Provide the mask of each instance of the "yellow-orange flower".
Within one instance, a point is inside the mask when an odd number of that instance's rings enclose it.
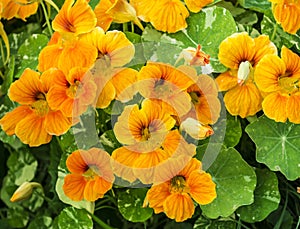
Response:
[[[191,106],[191,99],[189,95],[186,91],[187,88],[193,84],[194,84],[194,80],[189,76],[185,72],[175,68],[170,65],[161,63],[148,62],[146,66],[142,67],[137,76],[138,82],[138,90],[143,97],[148,98],[161,100],[167,104],[172,108],[169,109],[174,109],[179,117],[185,114],[190,110]]]
[[[294,34],[299,30],[300,26],[300,2],[297,0],[268,0],[273,3],[272,4],[272,11],[276,21],[278,23],[282,26],[283,30],[289,33]]]
[[[201,205],[210,204],[216,197],[216,193],[215,184],[212,180],[211,175],[201,170],[201,162],[194,158],[192,158],[181,171],[178,171],[178,165],[181,161],[176,160],[160,171],[160,176],[165,176],[166,182],[159,184],[154,184],[147,193],[146,198],[144,203],[145,205],[149,204],[156,214],[163,212],[170,218],[175,220],[177,222],[181,222],[191,218],[194,213],[195,208],[193,200]]]
[[[88,1],[84,0],[70,0],[66,0],[63,5],[61,9],[52,22],[52,26],[54,30],[58,32],[62,35],[67,34],[72,34],[76,36],[82,34],[90,32],[96,25],[97,20],[95,15],[91,7],[89,6]]]
[[[106,60],[107,64],[107,68],[110,67],[120,67],[130,62],[133,57],[135,52],[135,48],[133,44],[129,41],[124,33],[120,31],[109,31],[105,33],[104,30],[97,26],[92,32],[87,34],[80,37],[80,41],[88,44],[92,44],[98,51],[98,59],[102,58]]]
[[[38,146],[50,142],[52,135],[63,135],[71,126],[71,119],[65,117],[61,111],[51,109],[46,99],[49,90],[52,84],[52,82],[49,77],[49,71],[44,72],[40,77],[39,73],[29,69],[26,69],[23,73],[19,80],[15,81],[10,87],[9,96],[11,100],[20,103],[21,105],[5,115],[0,121],[3,130],[9,135],[16,134],[22,142],[31,146]]]
[[[80,40],[75,39],[67,40],[63,40],[60,34],[56,33],[53,34],[52,38],[46,47],[42,49],[39,55],[39,60],[38,69],[41,73],[51,68],[58,68],[68,75],[68,70],[74,67],[91,67],[94,63],[98,55],[97,48],[92,45]]]
[[[258,63],[255,73],[255,80],[258,88],[267,94],[262,104],[263,110],[266,116],[278,122],[286,122],[287,118],[291,122],[299,124],[300,122],[300,116],[299,112],[300,106],[300,57],[284,46],[281,51],[281,59],[276,55],[267,55]]]
[[[101,27],[104,31],[108,30],[112,22],[119,23],[124,23],[132,21],[133,22],[142,30],[144,29],[143,26],[137,17],[135,8],[125,0],[100,0],[100,1],[96,6],[94,11],[96,15],[97,19],[97,25]]]
[[[153,180],[153,172],[158,165],[171,157],[176,157],[181,153],[191,157],[195,152],[195,146],[187,144],[182,138],[177,130],[170,130],[175,126],[175,121],[171,116],[170,112],[160,103],[154,100],[145,99],[140,110],[137,105],[127,106],[119,117],[117,122],[114,127],[114,132],[118,141],[125,145],[117,149],[112,153],[112,157],[115,161],[115,173],[119,176],[131,182],[138,178],[144,183],[151,183]]]
[[[224,102],[228,112],[232,115],[238,115],[244,118],[248,116],[254,115],[261,110],[262,97],[254,82],[253,76],[256,66],[265,54],[276,54],[277,50],[273,43],[271,43],[268,37],[264,35],[261,35],[253,40],[245,31],[241,33],[236,33],[227,38],[220,44],[218,57],[221,63],[230,69],[229,70],[219,75],[216,80],[220,91],[227,91],[224,97]]]
[[[68,170],[72,173],[65,176],[64,181],[63,189],[65,194],[71,199],[75,201],[87,200],[88,201],[95,201],[98,199],[103,197],[106,192],[112,188],[112,184],[114,181],[114,176],[112,170],[110,161],[111,161],[110,157],[108,153],[100,149],[96,148],[92,148],[88,150],[79,150],[75,151],[67,157],[66,163]]]
[[[213,2],[213,0],[184,0],[187,7],[190,11],[194,13],[198,13],[202,8],[209,4]]]
[[[8,20],[9,20],[15,17],[15,18],[19,18],[23,20],[24,21],[26,21],[26,18],[36,13],[39,5],[38,1],[20,0],[1,0],[0,2],[3,4],[2,9],[3,7],[2,17]]]
[[[47,99],[49,106],[53,109],[57,110],[61,110],[63,114],[67,117],[76,117],[80,115],[85,112],[88,106],[93,104],[95,100],[96,96],[97,87],[91,74],[87,68],[77,67],[71,69],[66,77],[63,72],[57,69],[52,69],[52,75],[56,76],[52,78],[53,80],[53,85],[50,89],[47,95]]]

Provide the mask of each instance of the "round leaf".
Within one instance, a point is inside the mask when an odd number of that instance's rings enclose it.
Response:
[[[118,194],[118,207],[120,212],[123,216],[126,219],[132,222],[143,222],[150,218],[153,214],[153,210],[152,209],[147,207],[143,207],[143,202],[146,195],[147,189],[143,189],[131,188],[133,189],[128,189],[119,193]]]
[[[83,209],[79,209],[72,207],[66,207],[68,208],[64,208],[58,217],[58,228],[61,229],[93,229],[93,222],[91,218],[88,213],[84,210]]]
[[[280,201],[280,194],[278,188],[278,182],[276,174],[272,172],[267,169],[257,169],[255,170],[257,177],[257,186],[254,193],[254,203],[250,205],[240,207],[237,212],[240,216],[241,220],[251,223],[261,221],[267,217],[271,212],[277,209]]]
[[[253,193],[256,185],[256,176],[254,170],[244,161],[239,153],[233,148],[229,148],[227,149],[222,149],[213,163],[209,168],[207,172],[211,174],[213,180],[216,184],[217,197],[211,204],[205,205],[200,206],[203,211],[204,215],[210,218],[214,219],[220,216],[227,217],[231,215],[237,208],[243,205],[247,205],[253,203],[254,197]]]
[[[300,125],[293,124],[288,122],[284,123],[279,123],[269,119],[265,116],[261,116],[258,120],[250,124],[246,127],[246,131],[250,137],[256,145],[256,157],[257,161],[265,164],[273,171],[281,171],[285,175],[287,179],[294,180],[300,177],[300,153],[299,155],[300,147]]]

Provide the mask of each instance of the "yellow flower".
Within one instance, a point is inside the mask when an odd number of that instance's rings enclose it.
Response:
[[[262,97],[254,82],[253,76],[256,66],[263,56],[269,54],[276,54],[277,50],[273,43],[271,43],[268,37],[264,35],[261,35],[253,40],[245,31],[241,33],[236,33],[227,38],[220,44],[218,57],[221,63],[230,69],[229,70],[219,75],[216,80],[220,91],[227,91],[224,97],[224,101],[226,108],[231,115],[238,115],[244,118],[255,114],[261,110]]]
[[[272,4],[272,11],[276,21],[278,23],[282,26],[283,30],[289,33],[294,34],[299,30],[300,26],[300,2],[297,0],[268,0],[273,3]]]
[[[172,117],[169,111],[160,103],[154,100],[147,99],[143,101],[141,109],[136,105],[127,106],[119,117],[114,127],[114,132],[118,141],[125,145],[117,149],[111,154],[114,161],[115,174],[131,182],[138,178],[144,183],[151,183],[153,179],[153,174],[155,170],[155,167],[162,163],[171,157],[177,157],[180,153],[191,157],[194,154],[195,146],[187,144],[182,138],[177,130],[171,130],[174,126],[176,122]]]
[[[266,55],[259,63],[256,68],[255,75],[255,80],[258,88],[267,94],[262,104],[263,110],[266,116],[278,122],[286,122],[287,118],[291,122],[299,124],[300,120],[299,110],[300,108],[300,57],[284,46],[281,51],[281,59],[276,55]]]
[[[203,205],[211,203],[216,197],[216,185],[212,180],[211,175],[201,170],[201,162],[194,158],[192,158],[185,166],[184,168],[178,171],[178,165],[181,161],[176,160],[163,170],[159,171],[165,178],[165,182],[159,184],[155,184],[148,190],[144,203],[145,207],[148,203],[151,208],[153,208],[156,214],[163,212],[170,218],[175,220],[177,222],[181,222],[191,218],[194,213],[195,207],[193,200],[199,204]]]
[[[101,27],[104,31],[108,30],[112,22],[119,23],[124,23],[132,21],[133,22],[142,30],[144,29],[143,26],[137,17],[135,8],[125,0],[100,0],[100,1],[96,6],[94,11],[96,15],[97,19],[97,25]]]
[[[22,0],[5,0],[0,2],[4,3],[3,4],[2,9],[3,7],[2,18],[9,20],[15,17],[18,18],[23,19],[21,20],[26,21],[26,18],[36,13],[38,8],[39,3],[38,1]]]
[[[92,9],[86,0],[72,0],[68,0],[64,2],[64,3],[61,9],[54,19],[52,24],[53,29],[63,35],[66,33],[68,34],[70,33],[76,36],[80,34],[87,33],[91,31],[96,25],[96,17]]]

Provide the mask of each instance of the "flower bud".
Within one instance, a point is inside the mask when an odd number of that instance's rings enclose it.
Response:
[[[197,66],[204,66],[207,64],[209,64],[209,60],[210,56],[202,51],[201,50],[201,46],[199,45],[198,44],[197,48],[189,47],[185,49],[183,49],[178,58],[175,64],[180,60],[183,58],[185,62],[184,64],[186,65]]]
[[[10,200],[12,202],[16,202],[27,199],[31,196],[34,188],[38,188],[38,187],[42,188],[42,187],[39,183],[35,182],[25,182],[20,186],[19,186],[12,196]]]
[[[189,135],[195,139],[200,140],[204,139],[210,136],[214,133],[213,129],[208,125],[203,125],[197,120],[192,118],[188,118],[182,122],[180,128],[182,130],[189,134]]]
[[[238,71],[238,84],[241,85],[246,81],[250,73],[252,67],[250,62],[249,61],[245,61],[241,63],[240,63]]]

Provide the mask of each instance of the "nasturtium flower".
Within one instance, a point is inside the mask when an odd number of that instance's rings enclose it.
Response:
[[[180,130],[182,130],[189,134],[191,137],[197,140],[202,140],[210,136],[214,133],[213,129],[208,125],[205,125],[198,121],[198,120],[188,117],[190,118],[188,118],[181,122],[180,126]]]
[[[287,118],[291,122],[299,124],[300,122],[300,116],[299,112],[300,106],[300,57],[284,46],[281,51],[281,59],[276,55],[265,55],[256,67],[255,76],[255,80],[257,85],[260,90],[266,93],[266,95],[263,101],[262,106],[264,112],[266,116],[278,122],[286,122]]]
[[[202,8],[209,4],[213,2],[213,0],[184,0],[184,1],[186,5],[189,10],[190,11],[194,13],[198,13]]]
[[[138,82],[138,90],[141,95],[146,98],[157,99],[162,101],[170,105],[170,107],[176,111],[178,116],[181,116],[187,113],[191,108],[191,99],[189,95],[186,91],[186,89],[195,83],[193,78],[192,78],[187,74],[179,69],[177,69],[170,65],[162,63],[148,62],[146,66],[142,67],[138,74],[137,78]]]
[[[297,0],[268,0],[273,3],[272,4],[272,11],[275,19],[277,23],[278,23],[282,26],[283,30],[289,33],[294,34],[299,30],[300,26],[300,2]]]
[[[84,0],[66,0],[63,5],[61,9],[54,19],[52,23],[53,30],[59,32],[63,36],[68,33],[67,38],[71,33],[75,36],[86,33],[90,32],[96,25],[97,20],[95,15],[91,7],[89,6],[88,1]]]
[[[184,65],[199,66],[204,66],[207,64],[209,64],[209,61],[210,55],[207,54],[202,51],[201,50],[201,45],[198,45],[197,48],[191,47],[189,47],[185,49],[183,49],[178,58],[176,61],[175,66],[176,64],[176,63],[182,59],[184,59]]]
[[[186,116],[196,119],[203,125],[212,124],[216,123],[220,115],[221,109],[221,104],[218,98],[218,90],[216,84],[212,78],[204,74],[200,74],[195,83],[188,88],[187,91],[191,98],[192,104],[194,105],[191,110]]]
[[[76,67],[69,70],[67,76],[61,71],[57,69],[52,70],[54,76],[53,79],[53,85],[50,89],[47,95],[47,100],[49,105],[52,109],[59,110],[67,117],[76,117],[80,115],[86,111],[89,105],[93,105],[96,97],[97,86],[88,68]]]
[[[184,151],[184,155],[193,156],[195,152],[195,146],[187,144],[182,138],[177,130],[172,130],[176,122],[172,117],[169,111],[160,103],[154,100],[147,99],[143,101],[141,109],[136,105],[126,106],[117,121],[114,127],[114,132],[116,137],[120,143],[125,145],[113,151],[112,156],[114,160],[116,174],[126,180],[133,181],[138,178],[144,183],[151,183],[152,175],[156,166],[163,162],[171,157],[177,157],[179,153],[178,152]]]
[[[42,49],[39,55],[39,60],[38,69],[41,73],[51,68],[58,68],[63,71],[67,75],[67,71],[73,67],[91,67],[94,63],[98,55],[97,48],[92,45],[78,39],[64,40],[59,33],[55,32],[52,37],[47,46]]]
[[[182,222],[192,217],[195,210],[195,206],[193,200],[200,205],[205,205],[211,203],[216,197],[216,185],[212,180],[211,175],[201,169],[201,162],[194,158],[192,158],[185,166],[182,170],[178,171],[178,165],[181,162],[177,160],[162,169],[158,175],[165,178],[161,179],[167,181],[157,184],[154,183],[152,187],[148,191],[144,202],[144,206],[150,205],[148,206],[152,208],[156,214],[163,212],[170,218],[175,220],[177,222]]]
[[[97,26],[100,26],[104,31],[108,30],[112,22],[119,23],[124,23],[132,21],[134,23],[142,30],[144,29],[143,26],[137,17],[135,8],[125,0],[100,0],[100,1],[96,6],[94,10],[95,13],[97,18]]]
[[[269,54],[277,54],[277,50],[274,44],[269,40],[268,36],[262,35],[253,39],[245,32],[240,33],[236,33],[228,37],[220,44],[218,57],[222,64],[229,68],[229,70],[219,75],[216,80],[220,91],[227,91],[224,97],[224,101],[226,108],[230,114],[234,116],[238,115],[243,118],[254,115],[261,110],[262,96],[254,81],[253,77],[256,66],[263,56]]]
[[[111,189],[114,181],[114,175],[112,171],[111,164],[111,159],[108,153],[100,149],[96,148],[92,148],[88,150],[77,150],[68,156],[66,163],[67,167],[71,174],[67,174],[64,178],[63,190],[66,196],[68,196],[71,200],[78,201],[84,200],[91,201],[96,201],[97,199],[102,198],[107,191]]]
[[[26,21],[26,18],[36,13],[38,8],[39,3],[38,1],[22,0],[1,0],[0,3],[2,3],[2,7],[3,9],[2,14],[2,18],[9,20],[15,17],[15,18],[19,18],[23,20],[24,21]]]
[[[105,33],[103,29],[97,26],[92,32],[84,35],[80,37],[80,41],[93,45],[97,49],[98,53],[98,59],[102,59],[106,60],[107,64],[107,68],[110,67],[119,67],[123,66],[131,61],[134,56],[135,52],[135,47],[128,39],[124,33],[120,31],[109,31]]]
[[[68,131],[71,126],[72,122],[70,118],[65,117],[61,111],[51,109],[47,101],[47,94],[52,84],[51,77],[49,77],[51,70],[44,72],[40,77],[40,74],[30,69],[25,69],[19,80],[12,83],[9,92],[9,98],[13,101],[17,102],[21,105],[5,115],[0,121],[3,130],[9,135],[15,134],[22,142],[31,146],[37,146],[51,142],[52,135],[61,135]]]

